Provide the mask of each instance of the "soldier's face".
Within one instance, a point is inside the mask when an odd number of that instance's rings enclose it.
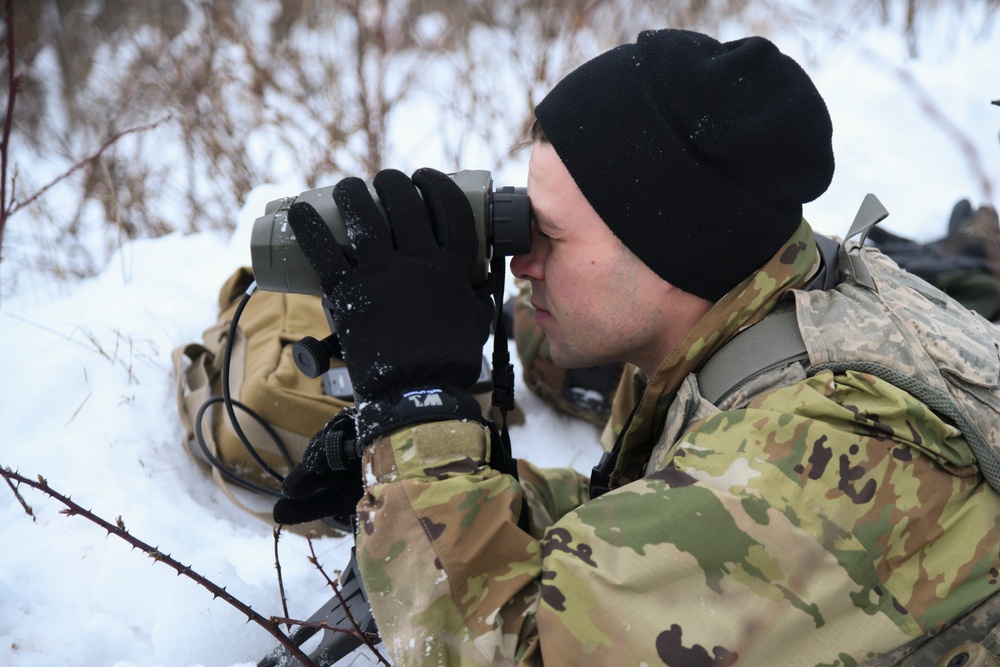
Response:
[[[546,334],[554,362],[566,368],[590,366],[617,361],[630,361],[649,373],[669,350],[670,342],[666,334],[670,292],[675,289],[650,270],[612,233],[586,199],[550,144],[535,143],[529,163],[528,192],[532,204],[533,234],[531,253],[512,258],[511,269],[514,275],[531,281],[535,321]]]

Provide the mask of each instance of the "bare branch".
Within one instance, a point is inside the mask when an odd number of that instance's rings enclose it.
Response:
[[[126,529],[120,515],[113,524],[103,519],[51,488],[43,477],[39,476],[37,481],[33,481],[7,468],[0,466],[0,474],[20,499],[13,482],[26,485],[41,491],[66,506],[60,513],[69,516],[82,516],[105,530],[145,553],[155,561],[161,562],[210,591],[215,598],[220,598],[242,613],[273,636],[305,667],[315,667],[314,663],[282,632],[275,621],[266,618],[213,582],[160,550],[131,535]],[[31,510],[21,499],[22,504],[26,509],[28,514],[33,516]]]
[[[5,474],[4,479],[10,487],[15,496],[27,514],[36,522],[37,520],[33,513],[32,509],[26,502],[16,486],[13,483]]]
[[[343,611],[353,630],[349,632],[362,641],[383,665],[391,664],[375,649],[373,640],[378,640],[377,636],[373,637],[368,633],[362,631],[359,625],[351,613],[349,606],[341,595],[339,585],[329,577],[320,563],[314,547],[313,539],[314,533],[310,532],[306,536],[311,555],[308,560],[317,568],[333,591]]]
[[[6,114],[3,126],[2,142],[0,142],[0,250],[2,250],[3,238],[8,212],[6,189],[7,179],[9,144],[13,121],[13,115],[17,90],[20,84],[20,77],[15,74],[15,60],[13,16],[13,0],[4,0],[3,6],[6,31],[6,44],[8,72],[8,93]]]
[[[980,152],[964,130],[947,116],[937,102],[917,80],[910,71],[897,65],[892,65],[899,79],[913,94],[922,110],[943,132],[950,139],[955,143],[966,160],[967,165],[975,180],[979,186],[985,201],[992,201],[993,187],[992,182],[984,166]],[[908,35],[913,27],[908,25]],[[911,49],[916,47],[911,44]]]
[[[275,565],[277,573],[277,579],[281,604],[285,618],[289,616],[286,594],[285,593],[281,568],[278,545],[282,526],[280,524],[273,527],[274,547]],[[287,628],[290,632],[291,628],[291,623],[287,623]]]
[[[11,215],[31,204],[43,196],[47,191],[79,170],[96,162],[101,156],[106,151],[121,139],[129,134],[144,132],[154,129],[172,118],[168,116],[149,124],[133,127],[117,133],[105,141],[96,152],[76,163],[72,167],[23,201],[11,206],[7,216]]]
[[[270,619],[276,623],[283,623],[297,625],[306,628],[310,628],[330,631],[343,634],[349,634],[353,636],[358,635],[352,630],[336,627],[331,625],[325,621],[316,622],[304,621],[283,617],[279,617],[275,616]],[[366,638],[370,641],[378,640],[378,634],[372,633],[362,633],[362,638]],[[384,658],[378,656],[382,663],[388,665]]]

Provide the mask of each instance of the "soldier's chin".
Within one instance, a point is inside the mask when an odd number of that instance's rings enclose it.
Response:
[[[595,365],[577,351],[555,343],[550,337],[549,342],[550,346],[549,348],[550,356],[555,364],[564,369],[568,369],[583,368]]]

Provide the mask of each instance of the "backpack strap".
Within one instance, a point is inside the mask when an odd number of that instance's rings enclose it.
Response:
[[[716,405],[734,391],[762,374],[795,362],[807,362],[808,358],[805,345],[798,329],[794,309],[787,308],[778,310],[734,337],[713,355],[696,375],[700,392],[705,399]],[[863,245],[871,229],[889,213],[875,195],[867,194],[849,230],[844,245],[817,233],[816,241],[821,260],[821,269],[802,289],[807,290],[830,290],[846,277],[873,290],[874,283],[862,258],[846,250],[846,241],[860,234],[859,242]]]
[[[860,234],[859,243],[863,246],[871,229],[890,214],[874,194],[869,193],[865,197],[842,245],[839,252],[839,266],[842,271],[855,282],[868,288],[874,290],[875,286],[869,271],[862,258],[856,253],[848,253],[846,246],[846,242],[855,236]]]
[[[748,382],[769,371],[784,367],[791,363],[808,361],[808,354],[798,327],[794,308],[786,307],[771,314],[737,335],[715,353],[697,374],[698,389],[702,396],[714,405]]]

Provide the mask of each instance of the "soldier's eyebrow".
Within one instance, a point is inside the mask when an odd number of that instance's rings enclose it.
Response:
[[[540,231],[547,235],[563,233],[564,229],[544,216],[538,216],[533,209],[532,212],[532,218],[538,227]]]

